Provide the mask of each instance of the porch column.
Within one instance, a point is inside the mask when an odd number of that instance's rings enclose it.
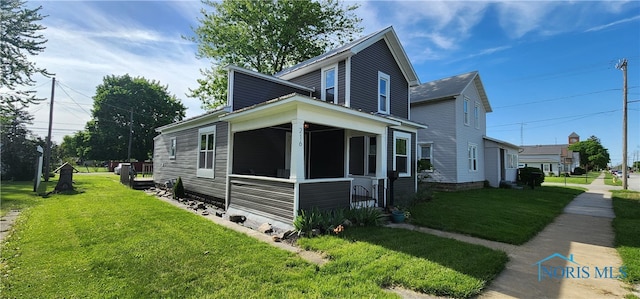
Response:
[[[304,180],[305,176],[304,143],[304,121],[299,119],[295,119],[291,121],[292,125],[291,155],[290,174],[289,178],[297,181]]]
[[[377,165],[376,176],[378,179],[383,178],[385,183],[381,186],[379,184],[378,188],[382,188],[384,197],[383,201],[385,208],[387,205],[387,194],[386,190],[388,182],[387,176],[388,168],[388,131],[389,130],[385,129],[385,133],[376,136],[376,148],[377,154],[376,159],[377,159],[376,163]]]

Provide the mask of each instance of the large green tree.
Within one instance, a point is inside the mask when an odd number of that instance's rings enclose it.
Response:
[[[358,4],[345,6],[337,0],[267,0],[263,1],[247,0],[225,0],[221,2],[202,0],[212,11],[202,10],[203,16],[199,21],[200,25],[194,29],[195,35],[188,38],[198,44],[198,58],[211,58],[214,62],[210,69],[200,70],[204,78],[198,80],[199,87],[191,90],[190,96],[200,98],[205,109],[213,108],[226,102],[226,73],[223,67],[232,64],[267,74],[273,74],[285,68],[322,53],[329,49],[353,40],[362,30],[359,19],[354,12]]]
[[[38,23],[45,17],[39,13],[41,6],[34,9],[25,8],[26,2],[18,0],[0,0],[0,73],[0,111],[21,108],[36,101],[34,90],[28,91],[19,88],[27,86],[33,86],[35,82],[31,76],[39,73],[46,76],[51,75],[43,68],[37,67],[35,62],[29,60],[30,56],[37,55],[45,49],[44,45],[47,41],[40,32],[46,28]]]
[[[35,138],[26,126],[32,123],[32,116],[22,109],[8,107],[8,109],[2,111],[0,115],[0,159],[1,163],[0,170],[2,180],[14,180],[23,181],[33,179],[35,171],[35,163],[37,155],[36,146],[40,145],[44,147],[44,142]]]
[[[103,83],[97,87],[92,112],[92,118],[87,124],[82,138],[84,145],[80,146],[76,144],[76,149],[80,148],[81,152],[76,153],[87,159],[100,160],[127,159],[131,116],[133,113],[131,158],[142,161],[150,158],[153,150],[153,139],[156,135],[155,128],[180,120],[185,116],[185,106],[174,96],[167,91],[167,86],[162,86],[158,81],[150,81],[141,77],[134,78],[128,75],[118,76],[111,75],[103,78]]]
[[[590,170],[593,169],[605,169],[610,161],[610,157],[607,149],[602,146],[600,139],[595,136],[591,136],[589,139],[575,143],[569,146],[569,150],[580,153],[580,165]]]

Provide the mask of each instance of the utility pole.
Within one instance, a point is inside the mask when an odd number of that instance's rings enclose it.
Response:
[[[628,63],[626,58],[620,61],[615,67],[623,71],[623,121],[623,128],[622,135],[623,133],[622,155],[622,169],[623,189],[626,190],[628,189],[628,181],[627,177],[628,173],[627,160],[627,63]]]
[[[47,182],[49,181],[50,165],[51,151],[52,123],[54,103],[55,83],[55,77],[53,77],[52,82],[51,92],[50,105],[49,122],[48,127],[48,133],[46,141],[45,154],[45,161],[44,181]]]
[[[131,156],[132,140],[132,136],[133,130],[132,132],[133,118],[133,108],[131,108],[130,111],[130,117],[129,130],[129,134],[128,153],[128,163],[131,163]]]

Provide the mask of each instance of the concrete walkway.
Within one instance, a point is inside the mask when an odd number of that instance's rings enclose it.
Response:
[[[618,270],[622,262],[613,246],[614,234],[611,222],[615,216],[612,207],[610,190],[620,188],[604,185],[603,174],[589,185],[579,185],[589,190],[578,196],[564,208],[564,212],[534,238],[513,251],[507,251],[510,260],[505,269],[479,297],[484,298],[620,298],[631,292],[624,289],[624,283],[614,278],[607,277],[619,275]],[[567,261],[558,255],[566,257]]]

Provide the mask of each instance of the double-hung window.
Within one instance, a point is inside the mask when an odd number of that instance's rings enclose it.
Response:
[[[434,145],[430,143],[428,144],[421,144],[419,147],[419,158],[421,165],[423,171],[432,171],[433,167],[432,160],[433,162],[432,154],[433,146]]]
[[[382,72],[378,72],[378,113],[390,114],[390,76]]]
[[[321,99],[326,102],[337,103],[338,94],[337,90],[338,82],[338,64],[333,65],[322,69],[322,90]]]
[[[201,128],[198,132],[199,136],[198,147],[198,161],[197,176],[199,177],[214,178],[215,160],[215,148],[216,130],[216,126],[211,126],[209,127]]]
[[[171,138],[170,139],[169,157],[170,159],[174,159],[176,158],[177,146],[177,138],[175,137],[173,137]]]
[[[468,147],[468,167],[469,171],[477,171],[478,169],[477,149],[477,145],[475,144],[469,144]]]
[[[394,170],[398,171],[400,177],[404,177],[411,176],[411,134],[407,133],[399,132],[394,132],[394,157],[393,164]]]
[[[465,98],[464,97],[463,106],[463,117],[464,125],[469,125],[469,99]]]
[[[474,124],[476,129],[479,129],[480,125],[480,119],[479,121],[480,115],[479,117],[480,111],[480,104],[476,102],[474,108]]]

